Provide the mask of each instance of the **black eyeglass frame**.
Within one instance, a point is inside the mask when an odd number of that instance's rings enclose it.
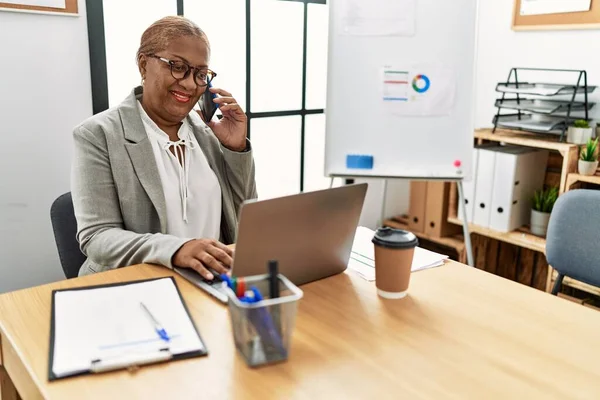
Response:
[[[194,76],[194,80],[196,84],[200,87],[208,86],[217,75],[217,73],[207,68],[201,68],[193,67],[186,63],[182,61],[177,60],[177,61],[168,59],[154,54],[146,54],[146,56],[154,58],[159,60],[169,65],[170,71],[173,78],[178,80],[182,80],[187,79],[191,71],[195,70]],[[175,72],[173,68],[177,65],[185,66],[187,69],[180,78],[175,74],[182,75]],[[201,78],[198,77],[200,73],[206,73],[206,82]]]

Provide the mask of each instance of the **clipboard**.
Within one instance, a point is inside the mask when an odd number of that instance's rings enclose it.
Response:
[[[77,376],[126,369],[134,369],[145,365],[204,356],[208,355],[208,350],[191,316],[175,280],[173,277],[165,277],[111,284],[90,286],[70,289],[56,290],[52,292],[51,324],[49,346],[48,381],[52,381]],[[174,349],[172,343],[161,341],[159,337],[156,338],[157,344],[152,351],[144,351],[143,346],[141,351],[124,350],[119,356],[95,357],[89,357],[89,365],[84,368],[78,368],[65,373],[56,374],[54,370],[56,358],[56,342],[58,329],[57,324],[57,296],[66,292],[73,293],[86,291],[90,292],[99,289],[120,288],[124,289],[132,288],[136,285],[150,284],[163,286],[163,282],[165,286],[172,284],[176,293],[171,300],[175,301],[175,296],[181,309],[172,311],[187,320],[182,323],[187,327],[187,337],[192,343],[195,339],[199,344],[197,349],[181,352]],[[112,349],[117,348],[117,354],[120,346],[129,346],[129,344],[116,343]],[[166,326],[167,331],[173,331],[173,326]],[[134,289],[140,289],[137,285]]]

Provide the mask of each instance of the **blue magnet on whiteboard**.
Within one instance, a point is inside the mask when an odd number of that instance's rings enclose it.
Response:
[[[347,155],[346,160],[346,167],[349,169],[373,169],[373,156],[367,155]]]

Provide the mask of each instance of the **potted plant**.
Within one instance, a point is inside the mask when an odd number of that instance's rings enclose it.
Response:
[[[593,137],[593,129],[587,120],[580,119],[574,121],[573,125],[568,127],[567,136],[567,142],[578,144],[584,144]]]
[[[535,192],[532,201],[531,224],[531,232],[535,235],[545,237],[547,231],[550,214],[558,197],[558,187],[551,187],[545,190],[542,189]]]
[[[580,153],[580,157],[578,161],[578,170],[579,174],[584,175],[595,175],[596,171],[598,167],[598,157],[596,152],[598,145],[598,138],[593,140],[589,139],[585,147]]]

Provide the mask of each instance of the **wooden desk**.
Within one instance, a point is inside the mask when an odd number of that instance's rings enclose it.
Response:
[[[51,289],[141,279],[171,275],[167,269],[153,266],[137,266],[0,295],[0,323],[3,363],[23,399],[47,398],[52,399],[180,399],[217,398],[221,399],[318,398],[337,399],[460,398],[491,399],[528,398],[600,398],[600,347],[598,343],[600,313],[521,285],[457,263],[450,263],[443,267],[413,274],[409,297],[402,300],[381,300],[376,294],[373,284],[349,272],[303,286],[304,296],[300,303],[290,360],[286,363],[254,370],[247,368],[233,346],[227,309],[182,279],[176,279],[209,350],[209,356],[143,368],[134,374],[124,371],[95,376],[85,376],[48,383],[47,379]]]

